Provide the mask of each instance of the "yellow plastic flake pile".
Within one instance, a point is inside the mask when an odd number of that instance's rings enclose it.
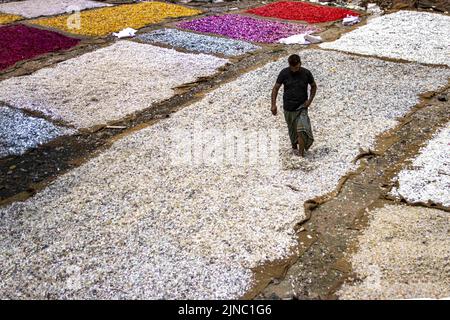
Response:
[[[0,25],[6,24],[9,23],[22,19],[22,17],[17,15],[13,15],[0,13]]]
[[[79,17],[79,23],[77,23],[77,16],[64,15],[56,17],[42,18],[30,21],[31,23],[63,30],[67,32],[81,35],[98,36],[102,36],[122,30],[128,27],[138,29],[143,27],[149,24],[158,23],[167,18],[172,18],[195,15],[201,13],[201,11],[177,5],[158,2],[142,2],[144,3],[122,5],[118,6],[82,11]]]

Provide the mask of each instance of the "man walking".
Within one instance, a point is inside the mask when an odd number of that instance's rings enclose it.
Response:
[[[283,105],[285,119],[287,123],[290,139],[294,153],[303,157],[305,152],[309,149],[314,141],[310,121],[308,114],[308,109],[314,98],[317,90],[317,86],[310,71],[301,67],[301,60],[298,55],[294,54],[288,57],[289,67],[282,70],[279,74],[275,84],[272,90],[271,103],[271,111],[273,115],[277,115],[277,110],[276,101],[280,87],[284,84]],[[311,86],[310,94],[308,98],[308,85]]]

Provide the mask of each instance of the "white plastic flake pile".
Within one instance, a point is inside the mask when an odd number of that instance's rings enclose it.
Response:
[[[309,111],[316,141],[304,160],[292,155],[282,111],[275,117],[270,114],[270,93],[279,71],[287,66],[286,58],[263,66],[217,88],[198,101],[156,124],[124,137],[94,159],[66,174],[29,200],[0,209],[0,298],[193,298],[239,298],[252,284],[251,268],[272,260],[288,256],[297,244],[293,227],[305,218],[303,207],[304,201],[334,190],[340,178],[355,167],[352,163],[360,147],[369,148],[378,134],[396,125],[396,118],[405,114],[417,103],[419,93],[437,89],[447,84],[450,70],[411,64],[399,64],[320,50],[309,50],[300,53],[305,67],[311,70],[318,84],[318,94]]]
[[[372,55],[429,64],[441,64],[450,66],[450,16],[440,14],[423,12],[403,11],[398,12],[375,18],[366,25],[344,35],[339,39],[333,42],[320,44],[322,48],[332,49],[366,55]]]
[[[174,95],[174,88],[188,82],[194,82],[197,78],[215,74],[218,68],[226,64],[228,60],[208,55],[180,53],[172,49],[168,49],[127,41],[119,41],[112,45],[57,64],[53,67],[42,69],[28,76],[10,78],[0,82],[0,100],[5,102],[15,107],[41,112],[52,118],[65,121],[79,128],[84,128],[107,123],[114,120],[118,120],[134,112],[148,108],[154,103],[170,98]]]

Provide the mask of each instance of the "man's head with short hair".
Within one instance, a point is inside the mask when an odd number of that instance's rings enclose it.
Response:
[[[290,69],[293,72],[297,72],[300,70],[301,64],[301,60],[298,54],[293,54],[288,57],[288,61]]]

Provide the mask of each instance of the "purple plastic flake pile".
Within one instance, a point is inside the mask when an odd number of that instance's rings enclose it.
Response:
[[[320,31],[318,28],[312,26],[257,19],[251,17],[232,14],[217,16],[210,16],[194,20],[182,22],[177,24],[178,27],[199,32],[212,33],[227,36],[234,39],[267,43],[273,43],[283,38],[296,34],[309,34]]]

